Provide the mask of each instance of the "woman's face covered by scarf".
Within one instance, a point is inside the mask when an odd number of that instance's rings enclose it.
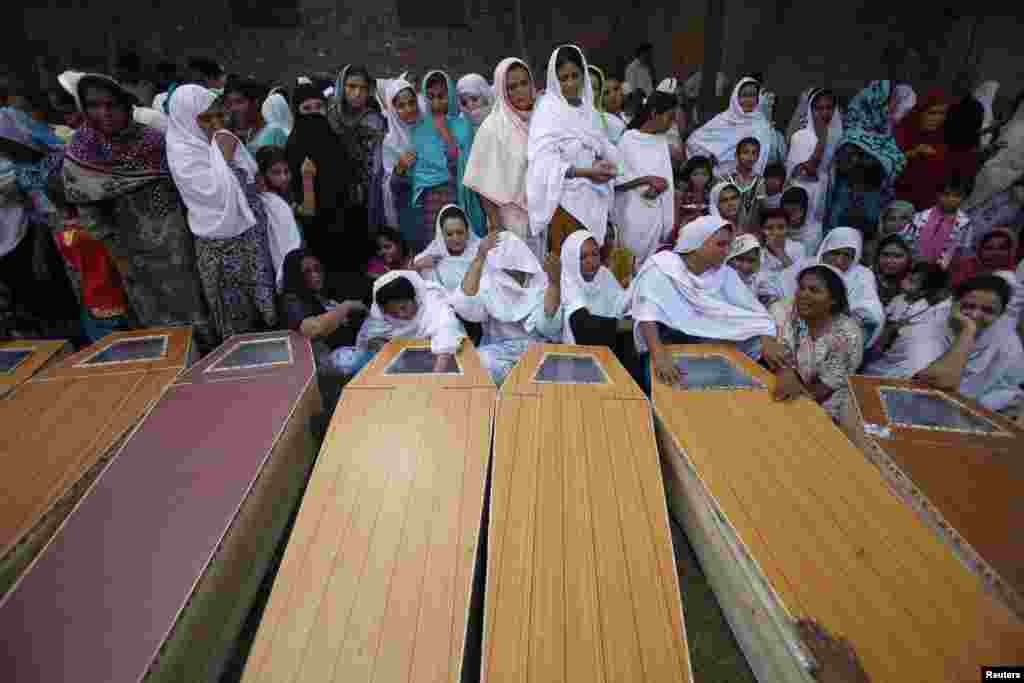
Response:
[[[130,121],[130,109],[123,97],[119,97],[112,89],[96,85],[84,85],[83,90],[83,105],[85,115],[91,125],[106,136],[112,136],[124,129]]]

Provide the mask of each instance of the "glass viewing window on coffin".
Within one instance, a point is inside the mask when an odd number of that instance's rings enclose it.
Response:
[[[428,347],[412,347],[403,349],[388,365],[384,371],[384,375],[435,374],[461,374],[462,370],[454,357],[449,358],[444,368],[440,370],[435,370],[436,357]]]
[[[13,374],[16,369],[33,353],[33,349],[29,348],[9,348],[5,349],[0,349],[0,374]]]
[[[740,368],[723,355],[700,355],[679,353],[675,355],[675,363],[684,375],[682,388],[692,390],[765,389],[764,385],[744,370]]]
[[[168,339],[165,335],[116,340],[92,356],[77,365],[82,366],[88,366],[118,363],[125,363],[157,360],[166,354]]]
[[[940,431],[961,432],[984,434],[1003,434],[1003,430],[994,423],[943,393],[931,390],[892,388],[879,388],[884,410],[890,423],[900,426]]]
[[[290,341],[287,337],[279,338],[241,341],[218,361],[206,371],[211,372],[248,369],[287,365],[292,362],[292,353]]]
[[[544,356],[533,379],[536,383],[591,384],[605,384],[610,383],[607,376],[597,359],[593,355],[550,353]]]

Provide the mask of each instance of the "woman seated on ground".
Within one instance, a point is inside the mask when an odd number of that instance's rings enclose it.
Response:
[[[948,318],[951,304],[949,289],[949,275],[936,264],[920,262],[913,266],[900,284],[901,292],[886,305],[886,325],[877,343],[866,352],[864,374],[908,379],[925,367],[933,359],[927,356],[930,344],[920,341],[921,334],[927,336],[931,331],[930,326],[936,324],[943,325]]]
[[[971,279],[961,284],[954,292],[954,302],[947,320],[930,327],[931,333],[921,339],[921,358],[935,358],[933,362],[914,374],[914,379],[943,390],[956,391],[977,401],[989,410],[1013,414],[1018,410],[1024,397],[1021,385],[1024,380],[1024,349],[1009,317],[1005,315],[1012,289],[1003,277],[988,275]]]
[[[460,288],[464,278],[477,254],[481,240],[469,229],[469,221],[464,211],[453,203],[442,208],[436,219],[435,238],[413,261],[413,269],[420,273],[423,278],[441,285],[449,294]]]
[[[864,338],[868,346],[876,342],[882,331],[885,319],[884,309],[878,295],[874,273],[860,263],[862,244],[861,233],[853,228],[841,227],[832,230],[822,242],[816,258],[795,264],[781,273],[781,285],[785,300],[792,300],[798,289],[798,274],[814,263],[822,263],[833,267],[842,274],[846,286],[851,315],[860,321],[864,329]]]
[[[628,309],[635,321],[634,340],[641,357],[649,353],[658,380],[671,385],[680,384],[684,377],[664,345],[709,342],[733,342],[751,356],[764,355],[766,362],[773,366],[782,362],[782,348],[775,338],[776,323],[734,269],[723,267],[733,238],[733,227],[719,216],[704,216],[685,226],[673,250],[660,252],[648,259],[633,284]]]
[[[847,378],[859,368],[863,352],[862,330],[859,323],[848,314],[849,304],[843,274],[831,266],[819,263],[807,265],[797,274],[798,288],[794,305],[790,311],[782,331],[786,360],[784,366],[776,371],[775,399],[786,400],[807,393],[824,408],[834,420],[838,420],[849,395]]]
[[[557,256],[549,253],[543,269],[527,245],[510,231],[489,234],[481,243],[477,255],[463,281],[461,289],[452,299],[453,308],[465,320],[483,324],[484,332],[479,353],[483,364],[499,386],[532,342],[560,341],[563,321],[561,301],[560,264]]]
[[[378,231],[375,239],[376,249],[376,255],[368,261],[367,275],[374,280],[387,273],[397,270],[407,270],[412,268],[412,255],[402,234],[390,227],[381,227]]]
[[[360,330],[356,342],[357,349],[362,352],[361,361],[364,365],[386,342],[396,338],[429,340],[435,359],[434,372],[443,372],[450,367],[466,336],[465,331],[447,302],[447,295],[439,285],[425,281],[414,271],[399,270],[388,273],[375,280],[370,314]]]
[[[913,266],[912,249],[901,235],[890,235],[879,243],[873,265],[880,300],[884,306],[888,306],[891,301],[903,292],[904,281],[911,272]]]
[[[777,274],[769,272],[762,268],[762,256],[765,251],[756,235],[748,234],[736,235],[733,241],[725,263],[737,272],[740,278],[751,290],[762,304],[767,307],[782,297]]]
[[[563,305],[563,343],[570,344],[605,346],[617,350],[620,346],[617,342],[620,323],[627,301],[625,291],[608,268],[601,265],[600,249],[592,232],[585,230],[578,230],[570,235],[563,244],[561,278],[561,286]]]
[[[294,249],[284,259],[282,293],[280,299],[280,309],[287,328],[298,332],[311,340],[320,374],[349,376],[353,374],[358,354],[355,343],[359,329],[367,313],[371,295],[370,280],[356,273],[345,274],[343,282],[332,282],[333,287],[329,288],[326,275],[320,260],[307,249]]]

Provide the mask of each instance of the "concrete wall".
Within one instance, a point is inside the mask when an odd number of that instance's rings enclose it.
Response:
[[[149,62],[168,60],[183,63],[189,56],[213,54],[232,70],[269,80],[282,80],[303,72],[332,70],[348,62],[366,63],[375,74],[394,74],[411,67],[415,71],[439,67],[459,74],[476,70],[489,76],[499,59],[518,52],[512,0],[466,0],[466,28],[410,28],[399,25],[397,0],[354,3],[329,0],[299,0],[302,19],[300,28],[258,29],[235,26],[228,0],[155,0],[145,4],[89,0],[92,10],[83,9],[84,0],[39,0],[23,10],[24,32],[0,48],[10,66],[26,65],[38,54],[47,55],[50,68],[103,65],[117,49],[135,49]],[[810,84],[826,84],[849,94],[884,73],[880,58],[885,47],[928,35],[926,50],[938,55],[940,69],[948,74],[961,63],[967,44],[966,22],[947,21],[937,13],[929,26],[917,10],[915,23],[894,14],[890,1],[825,3],[820,0],[767,0],[756,3],[727,0],[723,71],[733,79],[744,71],[762,71],[785,102]],[[549,51],[561,41],[581,43],[593,63],[621,68],[639,42],[654,42],[659,72],[685,76],[700,67],[704,2],[669,4],[648,0],[612,4],[583,0],[521,0],[529,58],[542,79]],[[980,77],[1002,81],[1007,98],[1024,87],[1020,60],[1024,47],[1018,37],[1019,17],[987,16],[980,24],[976,42]],[[920,87],[933,75],[916,68]],[[108,43],[108,28],[118,38],[115,45]]]

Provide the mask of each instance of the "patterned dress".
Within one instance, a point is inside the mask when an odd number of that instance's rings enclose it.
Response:
[[[863,355],[863,335],[860,324],[853,318],[845,314],[833,316],[830,326],[825,333],[816,339],[812,337],[806,324],[796,313],[794,307],[791,311],[783,328],[782,341],[786,350],[786,364],[795,369],[805,383],[820,382],[833,390],[832,395],[821,405],[833,419],[838,420],[849,397],[847,377],[859,369]]]
[[[222,340],[232,335],[274,328],[277,324],[275,275],[271,260],[268,241],[268,217],[254,182],[250,182],[245,171],[231,165],[243,188],[250,207],[256,219],[255,225],[236,237],[225,239],[196,238],[199,274],[217,332]]]

